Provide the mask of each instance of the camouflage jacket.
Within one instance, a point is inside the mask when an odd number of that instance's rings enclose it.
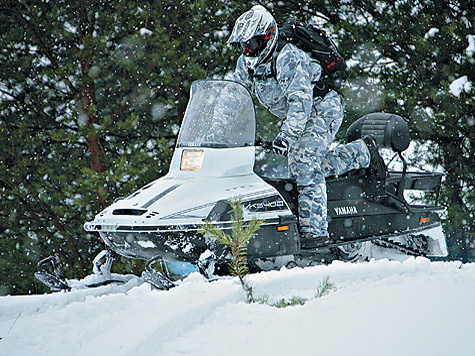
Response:
[[[302,134],[308,119],[311,115],[314,102],[313,93],[314,83],[318,81],[322,73],[322,69],[319,63],[311,59],[308,54],[289,42],[283,48],[277,57],[275,64],[275,74],[273,76],[272,61],[258,66],[254,75],[249,75],[243,61],[242,56],[238,59],[236,69],[231,79],[243,84],[258,98],[259,102],[273,114],[284,120],[280,131],[293,142],[298,141]]]

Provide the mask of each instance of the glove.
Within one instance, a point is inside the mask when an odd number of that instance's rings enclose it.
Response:
[[[288,155],[290,148],[290,141],[281,133],[279,133],[272,143],[272,148],[274,153],[279,154],[286,156]]]

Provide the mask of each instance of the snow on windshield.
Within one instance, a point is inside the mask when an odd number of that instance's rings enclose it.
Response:
[[[238,83],[229,81],[197,81],[192,84],[191,95],[185,114],[178,140],[177,147],[210,147],[221,148],[240,147],[254,145],[255,139],[255,115],[253,103],[250,94],[245,87]]]

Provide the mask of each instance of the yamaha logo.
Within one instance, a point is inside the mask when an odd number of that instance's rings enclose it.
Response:
[[[335,212],[338,216],[343,215],[349,215],[358,214],[357,208],[354,206],[350,206],[346,207],[336,207],[334,208]]]

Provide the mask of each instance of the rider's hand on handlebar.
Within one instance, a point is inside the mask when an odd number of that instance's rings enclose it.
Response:
[[[281,133],[279,133],[272,143],[272,148],[274,153],[280,154],[286,156],[288,155],[290,148],[290,143],[288,139]]]

